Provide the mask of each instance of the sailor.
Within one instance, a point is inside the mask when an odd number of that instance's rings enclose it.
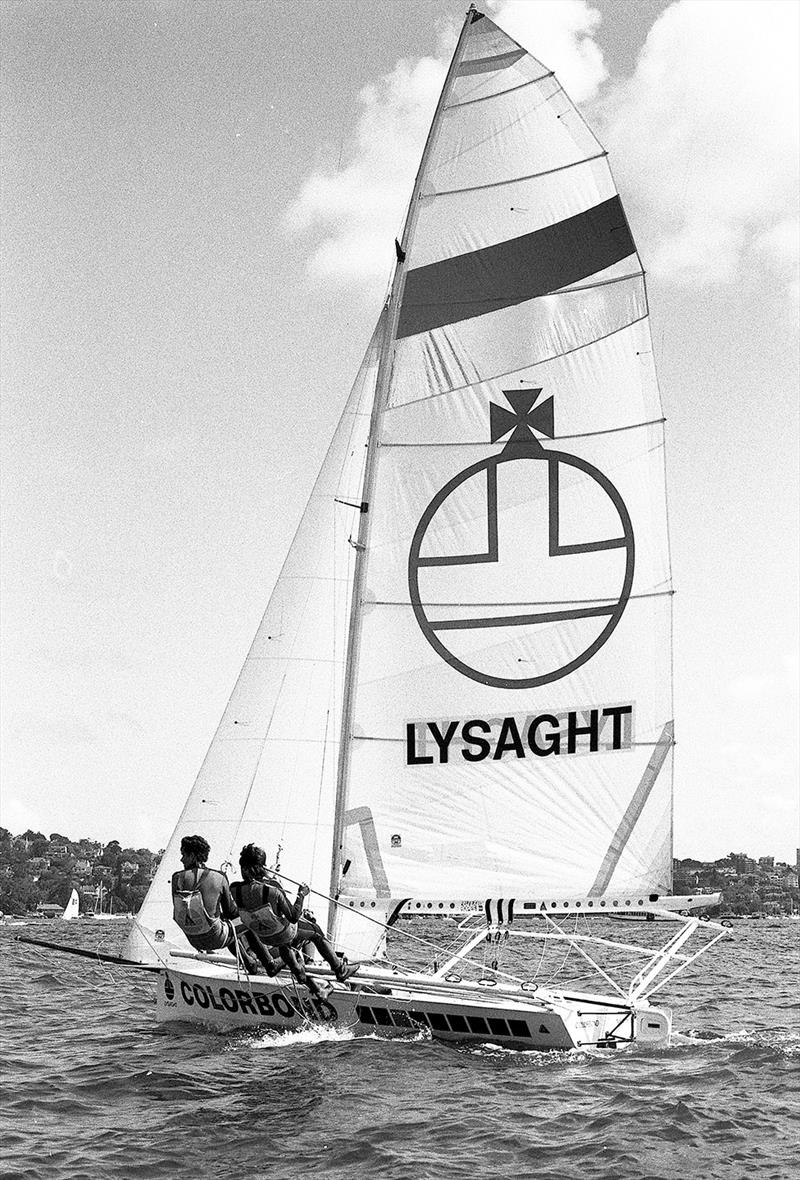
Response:
[[[312,995],[321,996],[317,983],[306,975],[304,957],[299,952],[304,946],[313,945],[331,969],[337,981],[343,982],[358,970],[356,966],[350,966],[345,956],[336,953],[317,923],[304,916],[303,903],[309,892],[309,887],[304,884],[299,885],[296,901],[292,904],[276,880],[267,876],[265,851],[254,844],[248,844],[241,850],[240,863],[243,881],[232,883],[231,889],[244,926],[270,948],[275,948],[295,979],[306,985]]]
[[[208,952],[229,948],[235,957],[241,957],[246,971],[257,975],[259,960],[268,974],[277,974],[274,961],[256,936],[248,932],[245,939],[237,939],[234,921],[239,915],[232,897],[227,877],[220,871],[208,868],[206,864],[210,851],[210,845],[201,835],[191,835],[181,839],[180,854],[184,869],[172,875],[173,918],[196,950]]]

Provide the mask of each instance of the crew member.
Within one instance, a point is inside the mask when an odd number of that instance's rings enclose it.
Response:
[[[172,875],[173,918],[195,949],[206,952],[229,949],[235,957],[241,957],[246,971],[257,975],[259,960],[268,974],[277,974],[274,961],[255,934],[247,933],[245,947],[244,938],[237,939],[234,922],[238,915],[226,875],[205,865],[211,849],[208,843],[201,835],[185,836],[181,841],[180,856],[184,869]]]
[[[303,913],[303,903],[310,890],[304,883],[299,886],[296,901],[292,905],[278,882],[266,875],[266,855],[263,849],[253,844],[248,844],[241,850],[240,863],[243,881],[232,883],[231,890],[244,925],[270,948],[275,948],[293,976],[319,998],[321,994],[315,980],[307,976],[302,955],[298,951],[305,945],[312,944],[330,967],[337,981],[343,982],[358,970],[356,966],[350,966],[345,957],[336,953],[317,923],[306,918]]]

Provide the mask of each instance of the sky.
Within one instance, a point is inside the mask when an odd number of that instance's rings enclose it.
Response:
[[[379,312],[422,144],[466,4],[452,0],[116,0],[6,0],[0,6],[3,159],[0,354],[3,411],[2,556],[2,776],[0,824],[158,848],[167,842],[234,683]],[[675,598],[675,855],[714,858],[733,850],[794,860],[798,831],[798,227],[798,6],[794,0],[489,0],[485,11],[556,73],[605,146],[648,277],[654,347],[666,417]]]

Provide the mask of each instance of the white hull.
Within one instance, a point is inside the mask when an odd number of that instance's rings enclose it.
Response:
[[[275,979],[237,975],[236,970],[199,962],[190,969],[169,967],[158,977],[157,1014],[160,1021],[187,1021],[221,1029],[266,1028],[284,1031],[300,1028],[307,1020],[350,1030],[355,1034],[385,1037],[406,1036],[415,1029],[425,1029],[436,1039],[454,1042],[493,1043],[516,1049],[570,1049],[591,1046],[612,1048],[635,1041],[664,1046],[670,1042],[671,1015],[667,1009],[650,1008],[646,1003],[635,1008],[616,998],[570,991],[542,996],[518,989],[489,989],[473,983],[446,984],[419,976],[402,976],[375,970],[344,985],[335,984],[324,1002],[317,1004],[286,975]],[[327,973],[313,971],[320,980]]]

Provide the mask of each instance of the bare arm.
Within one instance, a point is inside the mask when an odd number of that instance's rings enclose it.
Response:
[[[221,916],[225,918],[234,919],[239,916],[239,911],[233,898],[227,878],[222,874],[222,884],[219,899],[219,907]]]
[[[276,885],[270,885],[269,890],[270,903],[275,911],[288,922],[296,923],[301,915],[303,906],[304,893],[298,892],[298,896],[294,904],[290,903],[284,891]]]

